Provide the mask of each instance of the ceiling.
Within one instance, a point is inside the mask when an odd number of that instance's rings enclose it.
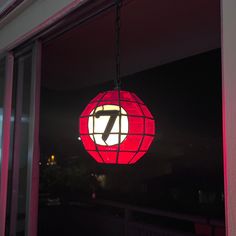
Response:
[[[220,1],[216,0],[200,0],[196,1],[182,0],[178,1],[168,0],[163,1],[155,0],[134,0],[129,2],[122,8],[121,17],[121,75],[125,76],[154,67],[204,52],[220,47]],[[43,61],[42,86],[53,89],[64,90],[78,89],[111,80],[115,77],[115,32],[114,30],[115,18],[114,8],[50,41],[43,45]]]

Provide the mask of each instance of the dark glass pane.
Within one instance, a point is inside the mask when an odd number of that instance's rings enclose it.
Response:
[[[1,155],[2,149],[2,130],[3,114],[3,104],[5,81],[5,75],[6,73],[5,66],[6,68],[5,64],[5,60],[4,58],[0,60],[0,164],[1,162],[1,157],[2,153]]]
[[[19,163],[18,196],[17,222],[17,231],[21,231],[25,229],[26,206],[27,192],[27,180],[28,158],[28,145],[29,141],[30,111],[30,97],[31,75],[31,56],[28,56],[23,59],[25,61],[19,66],[23,66],[23,70],[22,77],[23,75],[22,88],[22,97],[21,106],[15,109],[21,109],[19,128],[19,132],[20,140],[15,140],[16,142],[20,142],[18,152],[19,150],[19,157],[20,161]]]
[[[9,167],[7,211],[7,217],[8,221],[7,230],[7,235],[23,235],[26,228],[27,204],[28,200],[27,187],[30,176],[28,176],[28,167],[30,162],[28,153],[29,149],[30,127],[32,120],[30,116],[31,112],[30,106],[31,102],[30,95],[31,97],[32,59],[31,52],[15,59],[14,66],[14,72],[13,93],[12,104],[11,127],[11,153]]]

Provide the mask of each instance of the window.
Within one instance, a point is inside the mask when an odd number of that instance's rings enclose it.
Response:
[[[1,162],[1,157],[2,147],[1,149],[2,145],[2,130],[3,114],[3,101],[4,93],[5,71],[5,59],[1,59],[0,62],[0,164]]]

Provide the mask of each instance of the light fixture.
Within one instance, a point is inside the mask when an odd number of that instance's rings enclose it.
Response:
[[[99,163],[116,164],[134,164],[147,152],[153,140],[155,133],[155,123],[152,114],[142,100],[138,98],[135,94],[127,91],[120,90],[120,12],[121,2],[116,0],[116,68],[115,89],[113,90],[99,93],[86,107],[79,118],[79,136],[87,152]]]

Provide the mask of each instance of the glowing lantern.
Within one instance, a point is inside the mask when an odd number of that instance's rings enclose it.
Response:
[[[100,93],[90,102],[82,113],[79,120],[80,133],[80,137],[87,152],[99,163],[118,164],[132,164],[136,162],[148,151],[149,147],[153,140],[155,132],[155,123],[152,115],[149,110],[141,100],[133,93],[125,91],[115,90]]]

